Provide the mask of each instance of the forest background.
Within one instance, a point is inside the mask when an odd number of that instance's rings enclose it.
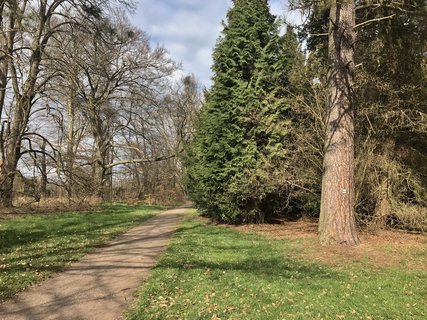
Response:
[[[107,200],[126,200],[173,204],[185,201],[188,195],[204,213],[219,221],[230,223],[270,221],[275,218],[319,217],[321,205],[322,179],[331,107],[330,88],[331,54],[327,36],[331,34],[331,3],[300,1],[293,4],[294,9],[303,10],[308,20],[301,26],[287,26],[285,35],[279,31],[285,22],[271,15],[266,0],[234,1],[225,21],[223,31],[214,49],[213,86],[201,93],[195,76],[189,75],[177,81],[170,77],[179,66],[169,58],[165,48],[150,46],[148,35],[129,23],[128,10],[133,8],[131,2],[101,0],[93,1],[44,0],[33,1],[2,0],[0,4],[1,27],[0,92],[1,132],[0,204],[4,209],[13,206],[52,206],[82,207],[86,204]],[[349,84],[354,110],[354,187],[339,189],[343,195],[354,191],[355,222],[372,227],[394,227],[425,232],[427,224],[427,47],[427,17],[425,1],[346,1],[354,7],[355,37],[351,43],[354,56],[350,66],[354,83]]]

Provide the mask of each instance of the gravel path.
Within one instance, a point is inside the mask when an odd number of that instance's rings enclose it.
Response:
[[[147,277],[150,269],[155,265],[160,255],[165,249],[172,235],[177,228],[181,215],[188,209],[180,208],[160,213],[140,226],[132,229],[108,245],[86,256],[76,263],[65,269],[65,271],[50,278],[0,305],[0,320],[20,319],[37,320],[59,319],[63,320],[72,319],[98,319],[102,320],[117,319],[122,319],[122,315],[134,298],[134,292]]]

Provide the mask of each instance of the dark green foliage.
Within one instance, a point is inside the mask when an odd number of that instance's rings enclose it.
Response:
[[[426,62],[426,35],[425,1],[414,0],[405,2],[385,1],[379,6],[367,6],[358,10],[356,14],[357,24],[362,25],[357,29],[357,40],[355,44],[356,70],[356,112],[355,116],[356,136],[356,172],[357,210],[359,221],[376,223],[381,225],[393,221],[394,226],[418,229],[425,229],[426,182],[427,170],[422,160],[427,158],[427,149],[420,147],[427,128],[425,123],[427,91]],[[328,8],[319,6],[313,10],[308,22],[302,29],[300,36],[307,39],[308,48],[327,66],[327,37],[323,35],[328,29]],[[408,205],[414,206],[416,215],[408,215]]]
[[[283,86],[291,81],[286,76],[294,57],[284,55],[283,43],[287,40],[280,37],[277,23],[274,16],[270,14],[267,1],[263,0],[250,1],[234,1],[234,6],[229,10],[223,32],[214,50],[213,86],[206,96],[206,102],[202,110],[199,124],[195,139],[189,148],[186,161],[187,169],[186,187],[191,197],[204,212],[216,219],[228,222],[238,222],[251,221],[262,222],[283,206],[283,185],[281,177],[286,169],[286,149],[284,145],[288,130],[287,118],[289,106],[287,93]]]

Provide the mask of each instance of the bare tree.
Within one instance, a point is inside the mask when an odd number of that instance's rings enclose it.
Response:
[[[89,6],[87,1],[57,0],[48,1],[44,0],[31,1],[25,0],[5,0],[0,2],[1,23],[1,36],[0,87],[1,118],[5,118],[2,123],[1,138],[1,148],[4,167],[0,174],[0,206],[12,206],[12,194],[14,178],[19,159],[22,155],[22,141],[32,114],[32,110],[45,86],[56,74],[50,73],[42,67],[42,63],[46,57],[45,54],[53,36],[60,31],[63,25],[77,23],[75,11],[80,11],[85,19],[98,19],[102,13],[99,9],[99,4],[108,5],[109,1],[105,0],[93,1]],[[5,109],[5,103],[9,105]]]
[[[111,179],[111,168],[116,164],[111,164],[113,152],[112,148],[114,140],[127,125],[134,115],[143,112],[144,105],[142,101],[151,99],[158,88],[175,69],[175,64],[166,56],[166,52],[162,47],[151,48],[146,34],[131,25],[123,12],[117,11],[114,16],[109,19],[101,19],[91,26],[95,32],[87,32],[87,28],[64,33],[61,37],[57,37],[57,58],[58,66],[69,89],[68,124],[72,127],[73,115],[73,105],[77,102],[82,115],[86,118],[93,142],[94,152],[91,161],[93,182],[92,188],[99,197],[108,195],[106,188],[108,183]],[[73,145],[71,127],[68,130],[67,172],[70,172],[72,159],[71,145]],[[73,50],[69,50],[70,43]]]
[[[186,76],[170,86],[161,96],[147,105],[144,113],[138,113],[132,118],[123,134],[121,139],[116,141],[117,146],[121,151],[117,153],[117,159],[123,159],[115,164],[122,164],[121,170],[123,178],[121,180],[133,188],[133,192],[125,191],[131,196],[143,200],[148,200],[156,202],[172,202],[182,200],[184,196],[181,184],[182,172],[182,165],[180,161],[180,156],[184,148],[185,143],[191,138],[201,102],[201,96],[194,76]]]

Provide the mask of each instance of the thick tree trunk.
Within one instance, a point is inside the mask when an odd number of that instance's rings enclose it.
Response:
[[[13,193],[13,186],[15,175],[15,171],[13,170],[14,166],[9,161],[5,161],[2,169],[0,173],[0,207],[12,207]]]
[[[20,86],[21,81],[17,66],[13,65],[14,61],[8,61],[14,67],[10,67],[10,79],[14,93],[14,99],[16,99],[16,103],[13,109],[13,117],[7,135],[3,136],[4,150],[4,164],[3,169],[0,173],[0,206],[4,207],[8,207],[12,206],[13,198],[13,184],[18,162],[21,156],[21,141],[28,123],[33,99],[35,94],[36,82],[39,74],[43,48],[47,44],[48,37],[41,41],[47,20],[46,11],[47,9],[46,4],[39,8],[39,19],[36,30],[31,41],[31,54],[28,59],[29,63],[28,68],[28,76],[22,86]],[[20,28],[24,15],[22,9],[17,6],[22,3],[23,8],[25,8],[27,1],[10,2],[13,6],[9,22],[13,29]],[[8,39],[8,49],[12,53],[14,32],[10,32]]]
[[[354,97],[353,89],[354,77],[354,53],[353,46],[355,39],[354,27],[355,23],[355,4],[353,0],[333,1],[330,11],[329,44],[329,58],[331,66],[329,73],[330,114],[328,119],[324,155],[321,206],[319,228],[320,242],[324,245],[336,244],[357,245],[359,241],[356,231],[354,205],[355,194],[354,185]]]
[[[34,45],[35,49],[34,49],[30,60],[31,62],[29,71],[29,75],[23,87],[22,94],[19,93],[18,88],[14,88],[15,97],[18,97],[15,105],[11,128],[6,137],[3,137],[5,141],[5,150],[4,167],[0,174],[0,206],[7,207],[12,207],[13,186],[14,178],[18,162],[21,156],[21,141],[28,123],[32,104],[37,77],[39,73],[39,68],[41,60],[41,48]],[[17,79],[18,76],[15,70],[12,74],[12,78]]]
[[[10,133],[6,138],[5,158],[4,161],[3,169],[0,174],[0,207],[11,207],[13,199],[13,185],[18,162],[21,154],[21,141],[27,122],[25,115],[27,107],[25,110],[23,104],[18,102],[16,112],[13,119],[13,124]]]
[[[21,142],[28,120],[31,103],[29,96],[25,95],[18,100],[16,106],[16,110],[13,117],[12,126],[9,134],[6,138],[5,158],[4,161],[3,169],[0,174],[0,207],[11,207],[13,200],[13,185],[18,162],[21,155]],[[26,88],[24,92],[28,93],[34,87],[34,83],[31,81],[27,81]]]

